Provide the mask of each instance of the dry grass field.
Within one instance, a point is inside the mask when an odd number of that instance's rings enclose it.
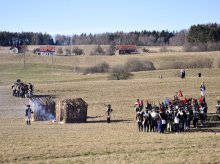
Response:
[[[215,112],[216,97],[220,95],[220,68],[217,68],[217,61],[220,60],[220,52],[193,53],[177,52],[171,52],[161,53],[160,52],[130,56],[55,56],[53,66],[51,57],[36,56],[32,54],[26,54],[26,64],[24,69],[23,65],[23,56],[4,53],[0,53],[0,163],[114,163],[220,163],[220,122],[215,122],[212,127],[203,127],[179,134],[166,133],[166,134],[138,132],[135,120],[134,103],[137,98],[157,102],[166,97],[172,98],[175,92],[181,88],[184,96],[197,98],[201,95],[199,89],[201,82],[205,82],[207,88],[206,97],[209,108],[207,112],[211,113]],[[29,100],[12,97],[10,88],[12,83],[19,78],[26,82],[33,82],[35,89],[35,94],[48,94],[55,95],[57,99],[67,97],[82,97],[88,104],[88,119],[87,123],[75,124],[61,124],[47,121],[41,122],[33,122],[31,126],[25,126],[25,107],[23,103]],[[177,75],[180,70],[160,70],[139,72],[135,73],[132,79],[115,81],[107,79],[108,74],[95,74],[83,75],[76,72],[76,67],[87,67],[105,61],[112,66],[125,63],[129,58],[135,58],[151,60],[157,68],[163,63],[167,61],[200,59],[206,57],[214,59],[214,68],[190,69],[186,69],[186,79],[181,80]],[[113,110],[113,121],[109,124],[106,123],[104,104],[111,103]],[[197,75],[201,71],[202,77],[198,79]],[[158,78],[160,74],[163,74],[163,79]]]

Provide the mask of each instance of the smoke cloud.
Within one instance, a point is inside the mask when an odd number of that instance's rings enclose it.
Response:
[[[34,118],[36,120],[42,121],[46,121],[55,120],[55,113],[52,112],[50,108],[51,108],[51,106],[47,104],[45,104],[40,101],[38,100],[40,99],[31,99],[31,101],[30,101],[32,105],[30,106],[33,106]]]

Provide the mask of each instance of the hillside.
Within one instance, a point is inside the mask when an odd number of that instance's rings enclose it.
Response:
[[[172,98],[176,91],[181,88],[184,96],[198,98],[200,95],[199,85],[204,81],[207,87],[206,98],[208,106],[208,113],[215,113],[216,97],[220,95],[220,90],[219,86],[220,78],[220,68],[216,65],[220,59],[220,52],[191,53],[181,52],[162,52],[148,53],[139,55],[111,56],[54,56],[52,65],[52,57],[38,56],[31,53],[26,53],[26,58],[25,69],[23,62],[23,56],[19,55],[4,53],[5,49],[0,47],[0,56],[0,136],[0,163],[220,163],[220,121],[209,123],[214,126],[201,127],[200,123],[198,128],[179,134],[168,133],[164,134],[154,133],[139,133],[136,124],[135,117],[134,104],[137,98],[143,99],[144,101],[149,100],[156,103],[166,97]],[[88,104],[88,119],[87,123],[77,124],[61,124],[47,121],[41,122],[33,122],[31,126],[25,126],[25,107],[23,103],[29,101],[26,99],[16,98],[11,95],[11,85],[16,79],[20,79],[26,82],[33,82],[35,90],[34,94],[41,95],[55,95],[57,99],[61,98],[80,97],[84,99]],[[124,64],[127,60],[133,58],[137,58],[143,60],[149,60],[153,62],[157,70],[151,71],[136,72],[132,79],[115,81],[113,80],[108,80],[108,73],[100,74],[92,74],[84,75],[77,72],[77,67],[84,68],[105,61],[112,66],[119,64]],[[214,62],[212,68],[204,68],[186,69],[186,79],[181,79],[178,77],[179,69],[159,70],[161,65],[169,61],[189,61],[204,58],[204,59],[211,58]],[[109,103],[113,106],[113,120],[111,124],[106,123],[105,113],[106,107],[103,105]],[[198,72],[202,72],[202,78],[198,77]],[[163,79],[159,79],[159,74],[163,74]]]

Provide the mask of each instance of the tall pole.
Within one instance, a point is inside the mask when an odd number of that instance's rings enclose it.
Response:
[[[24,70],[25,68],[26,61],[25,54],[25,49],[23,54],[23,58]]]
[[[25,70],[26,64],[26,54],[27,48],[26,43],[23,43],[21,46],[21,52],[23,52],[23,66]]]
[[[52,55],[52,66],[54,62],[53,59],[53,53]]]
[[[70,54],[72,54],[72,49],[73,43],[72,38],[73,40],[73,36],[71,34],[71,41],[70,39],[71,43],[70,41],[71,46],[70,51],[71,51]]]
[[[70,50],[71,52],[69,53],[73,54],[72,53],[73,48],[72,50],[73,42],[73,35],[71,35],[71,39],[70,42],[71,46]],[[74,59],[74,74],[76,71],[76,61]]]

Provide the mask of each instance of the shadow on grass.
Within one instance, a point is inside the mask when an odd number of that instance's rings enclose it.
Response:
[[[186,131],[184,132],[207,132],[205,133],[209,132],[216,133],[220,133],[220,127],[218,128],[206,128],[208,127],[202,128],[204,127],[200,128],[200,127],[196,129],[194,128],[189,129]]]
[[[205,126],[200,125],[200,126],[197,127],[199,128],[191,128],[186,130],[186,132],[208,132],[219,133],[220,131],[220,121],[213,121],[211,122],[207,121],[205,125]]]
[[[218,115],[215,113],[208,113],[208,117],[206,118],[206,122],[205,126],[201,125],[198,126],[198,128],[191,128],[186,130],[186,132],[208,132],[219,133],[220,131],[220,119],[219,115]]]
[[[101,116],[87,116],[87,119],[93,119],[103,117]]]
[[[103,118],[103,116],[87,116],[88,119],[90,119],[85,122],[88,123],[107,123],[107,119],[97,120],[93,120],[99,118]],[[112,118],[111,123],[127,122],[132,122],[132,120],[126,119],[119,119],[121,120],[117,119],[119,120],[113,119]]]
[[[51,95],[47,94],[49,95],[34,95],[30,98],[44,98],[45,97],[56,98],[56,96],[55,95]]]
[[[107,120],[90,120],[85,123],[107,123]],[[132,122],[132,120],[111,120],[111,123],[115,123],[126,122]]]

